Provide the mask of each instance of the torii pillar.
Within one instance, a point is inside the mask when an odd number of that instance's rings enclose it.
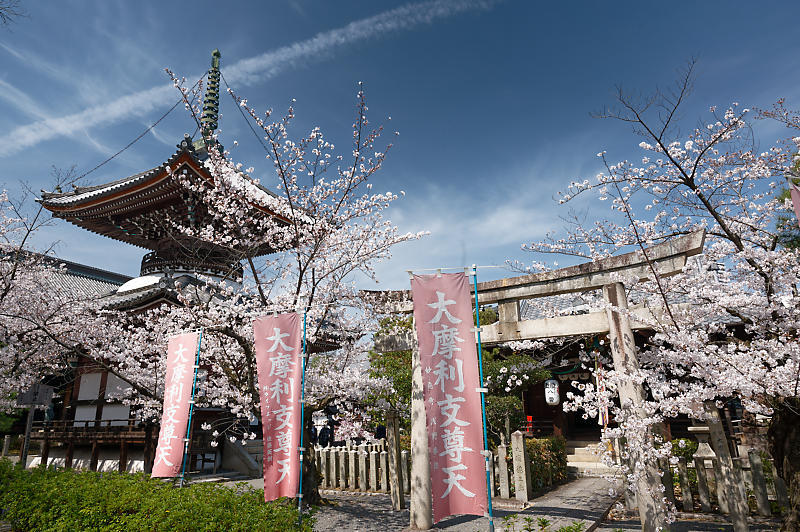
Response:
[[[619,282],[603,285],[602,289],[605,302],[612,306],[606,308],[609,325],[609,337],[615,370],[631,376],[640,370],[636,352],[635,342],[629,318],[627,314],[628,304],[623,284]],[[658,502],[656,498],[663,488],[661,477],[655,463],[647,460],[635,449],[628,445],[630,455],[629,464],[643,464],[644,474],[637,479],[635,485],[642,531],[665,530],[668,525],[664,505]],[[619,386],[618,391],[622,408],[633,408],[638,419],[644,419],[648,416],[644,410],[644,391],[641,385],[630,381],[625,381]],[[651,430],[645,437],[652,443],[654,437]]]

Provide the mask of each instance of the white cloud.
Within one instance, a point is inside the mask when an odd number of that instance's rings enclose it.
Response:
[[[552,198],[565,176],[574,175],[576,169],[563,161],[552,164],[538,161],[485,181],[490,185],[458,189],[453,185],[438,185],[434,180],[423,190],[411,191],[386,214],[402,232],[426,230],[432,233],[420,240],[402,244],[394,248],[392,259],[376,267],[381,289],[404,289],[408,287],[407,269],[416,271],[432,268],[456,268],[476,264],[482,266],[505,266],[505,261],[517,259],[530,262],[534,257],[520,250],[521,243],[542,239],[549,232],[560,229],[561,224],[558,215],[562,210]],[[517,275],[504,268],[488,268],[479,272],[479,277],[485,280]],[[370,281],[362,280],[358,285],[372,290],[377,286]]]
[[[312,59],[342,46],[367,39],[380,37],[389,32],[406,30],[467,11],[490,8],[497,2],[493,0],[435,0],[427,2],[409,4],[369,17],[355,21],[343,27],[320,33],[309,39],[297,42],[257,56],[239,61],[223,69],[226,79],[241,85],[246,85],[275,76],[280,72],[295,65],[300,59]],[[125,96],[66,116],[43,119],[14,129],[0,137],[0,157],[8,156],[43,141],[76,133],[89,128],[115,123],[127,118],[143,116],[168,103],[175,100],[175,89],[170,85],[165,84]],[[40,63],[36,67],[49,70],[52,75],[59,76],[60,72],[52,65]],[[25,56],[3,44],[2,47],[20,59]],[[198,79],[200,74],[188,79]]]
[[[42,120],[47,118],[47,115],[39,104],[38,104],[25,93],[4,80],[0,79],[0,98],[24,113],[34,118]]]

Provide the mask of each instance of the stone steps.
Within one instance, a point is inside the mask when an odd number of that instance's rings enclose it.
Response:
[[[251,477],[244,475],[237,471],[227,471],[223,472],[219,472],[215,474],[197,475],[192,476],[191,481],[192,484],[198,483],[217,482],[240,481],[247,480]]]
[[[600,453],[601,447],[601,443],[597,441],[583,440],[572,440],[567,442],[567,471],[569,475],[579,477],[590,477],[610,475],[614,475],[616,470],[607,466],[602,463]]]
[[[615,468],[611,468],[599,462],[588,462],[568,461],[567,469],[568,475],[579,477],[594,477],[610,475],[615,475],[619,472]]]

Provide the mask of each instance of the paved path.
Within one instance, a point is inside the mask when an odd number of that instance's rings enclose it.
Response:
[[[733,532],[733,526],[719,520],[713,520],[712,516],[706,515],[694,520],[680,519],[669,527],[670,532]],[[614,532],[621,531],[628,532],[641,530],[639,519],[630,519],[622,521],[604,521],[599,528],[595,529],[599,532]],[[780,530],[780,519],[775,519],[751,518],[749,524],[749,530],[763,532]],[[718,519],[722,516],[717,515],[713,516]]]
[[[582,478],[564,485],[532,501],[532,505],[523,511],[511,511],[496,509],[495,514],[495,524],[497,532],[509,530],[523,531],[526,517],[534,526],[538,518],[547,518],[551,523],[551,531],[578,521],[585,523],[585,531],[600,521],[615,499],[608,494],[609,484],[606,480],[597,478]],[[409,526],[409,511],[393,512],[388,495],[359,495],[325,492],[325,497],[332,503],[317,510],[315,531],[378,532],[397,532]],[[441,521],[435,530],[460,531],[488,531],[488,519],[475,516],[456,516]]]

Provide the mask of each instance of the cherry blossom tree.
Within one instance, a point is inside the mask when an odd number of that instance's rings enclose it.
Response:
[[[800,142],[800,119],[780,101],[771,111],[754,112],[735,103],[724,109],[712,108],[700,124],[683,133],[678,119],[692,87],[692,63],[671,92],[658,92],[646,99],[636,99],[619,89],[616,106],[598,115],[630,125],[640,138],[641,159],[613,163],[605,151],[597,154],[605,169],[593,178],[572,183],[560,200],[565,204],[592,193],[612,209],[608,218],[587,223],[572,213],[566,235],[522,246],[533,252],[562,254],[593,259],[631,248],[643,250],[648,246],[704,227],[708,236],[702,261],[689,261],[683,273],[666,279],[653,266],[651,280],[635,285],[624,278],[630,294],[639,294],[637,303],[667,309],[662,320],[646,323],[655,332],[639,353],[642,370],[636,375],[615,371],[605,372],[608,385],[603,393],[589,385],[567,407],[584,409],[589,415],[597,415],[598,407],[609,406],[620,426],[606,435],[626,437],[628,445],[640,446],[641,455],[656,464],[670,456],[670,443],[657,438],[653,444],[641,435],[680,413],[699,420],[706,419],[708,405],[738,398],[748,413],[770,416],[769,449],[790,491],[791,504],[782,529],[797,530],[800,525],[800,359],[798,274],[800,259],[797,249],[783,245],[781,219],[791,215],[791,203],[779,194],[796,166]],[[647,392],[646,420],[612,403],[617,386],[624,381],[642,382]],[[763,150],[755,139],[756,119],[780,119],[792,132],[789,138]],[[633,464],[630,476],[642,474],[640,464]]]
[[[222,279],[205,278],[178,288],[181,305],[163,305],[135,315],[109,314],[104,340],[98,337],[93,355],[135,386],[122,400],[138,405],[143,415],[155,418],[161,407],[168,335],[203,327],[202,367],[207,367],[206,392],[197,404],[222,407],[243,421],[259,413],[259,399],[253,339],[252,318],[269,312],[306,311],[308,359],[305,411],[306,431],[310,430],[312,414],[334,403],[346,417],[353,435],[359,432],[357,411],[371,396],[391,390],[389,382],[366,372],[364,336],[377,325],[365,309],[355,287],[356,274],[375,279],[375,264],[389,257],[392,246],[423,235],[399,232],[382,214],[399,194],[373,192],[372,176],[380,169],[391,145],[379,152],[374,147],[383,129],[370,127],[363,90],[359,87],[349,155],[338,155],[317,127],[298,139],[292,135],[293,107],[284,116],[273,121],[271,109],[261,114],[231,92],[257,131],[279,187],[274,191],[267,190],[222,149],[215,136],[203,133],[208,156],[205,162],[211,181],[174,174],[191,193],[211,222],[198,228],[178,218],[163,220],[174,232],[189,239],[200,239],[228,252],[235,265],[247,264],[245,281],[235,278],[235,268]],[[304,499],[311,503],[319,498],[312,451],[307,453],[304,474]],[[198,119],[200,111],[195,105],[202,88],[186,89],[181,80],[173,78],[191,113]],[[234,423],[215,431],[221,436],[250,438],[251,432],[234,434]]]
[[[63,265],[51,255],[52,246],[36,251],[31,244],[37,233],[51,221],[43,216],[42,207],[31,204],[31,192],[24,187],[20,197],[13,198],[5,191],[0,192],[0,410],[7,411],[15,408],[15,395],[47,376],[61,374],[68,366],[68,361],[81,354],[81,346],[90,336],[89,332],[101,319],[97,313],[96,293],[86,293],[68,288],[62,281],[66,273]],[[55,171],[55,186],[64,186],[72,181],[72,172]]]

